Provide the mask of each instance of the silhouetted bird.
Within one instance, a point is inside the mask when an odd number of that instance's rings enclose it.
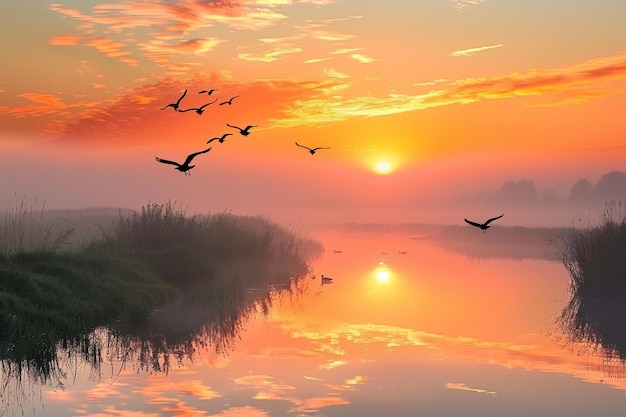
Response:
[[[156,161],[161,163],[168,164],[176,165],[176,170],[178,170],[186,175],[191,175],[188,171],[195,167],[195,165],[189,165],[191,162],[197,155],[205,153],[211,150],[211,146],[209,148],[195,153],[189,154],[183,164],[178,163],[173,161],[162,159],[158,157],[155,157]]]
[[[330,147],[322,147],[310,148],[306,146],[301,145],[296,142],[294,143],[299,147],[307,149],[311,155],[313,155],[315,154],[317,150],[324,149],[330,149]]]
[[[205,107],[216,102],[217,101],[217,97],[214,101],[207,103],[198,108],[192,108],[180,110],[178,111],[181,112],[194,111],[198,114],[201,115],[204,111]]]
[[[322,273],[321,278],[321,285],[328,284],[329,284],[333,283],[333,279],[329,277],[325,277]]]
[[[162,110],[167,109],[165,108],[171,107],[176,111],[178,111],[180,103],[185,96],[187,92],[187,90],[186,88],[184,92],[181,96],[175,103],[171,103],[160,109]]]
[[[238,129],[241,135],[246,136],[247,136],[250,134],[249,129],[253,128],[254,127],[258,127],[255,125],[249,125],[243,129],[237,126],[231,125],[227,123],[227,126]]]
[[[212,142],[213,141],[217,140],[221,143],[223,143],[226,137],[232,135],[232,133],[225,133],[220,137],[216,137],[212,138],[206,142],[207,144]]]
[[[503,217],[504,214],[501,215],[493,218],[488,219],[486,222],[482,223],[478,223],[465,219],[464,219],[467,223],[473,226],[480,228],[483,232],[484,233],[486,233],[486,230],[490,227],[489,223],[502,217]]]
[[[218,89],[212,89],[208,90],[202,90],[198,92],[198,94],[202,94],[205,93],[209,95],[209,96],[215,92],[216,91],[218,91]]]
[[[224,104],[232,105],[232,100],[233,100],[238,97],[240,96],[238,95],[236,96],[235,96],[226,101],[219,103],[219,105],[226,105]]]

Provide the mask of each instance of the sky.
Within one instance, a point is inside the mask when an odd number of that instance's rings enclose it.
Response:
[[[626,2],[619,0],[430,0],[418,1],[320,0],[221,0],[117,1],[71,0],[0,3],[0,151],[3,155],[0,206],[24,199],[50,208],[117,207],[138,208],[150,202],[176,201],[194,212],[230,212],[268,216],[280,221],[455,222],[468,215],[486,219],[506,210],[508,224],[539,224],[539,215],[504,206],[473,208],[460,207],[456,197],[500,187],[507,180],[532,179],[539,189],[552,189],[564,197],[575,182],[584,178],[594,183],[606,172],[626,169],[626,25]],[[183,162],[187,155],[211,147],[210,151],[195,158],[188,176],[154,158]],[[202,113],[176,111],[170,106],[186,91],[178,109],[195,108],[211,102]],[[552,217],[566,223],[577,215],[561,209]],[[246,137],[227,125],[254,126]],[[310,147],[329,147],[312,155],[294,143]],[[207,140],[232,132],[223,143]],[[236,96],[231,105],[221,103]],[[213,89],[213,95],[198,92]]]

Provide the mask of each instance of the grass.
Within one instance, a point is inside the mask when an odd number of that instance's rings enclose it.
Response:
[[[571,276],[570,287],[571,299],[563,310],[559,320],[566,331],[575,341],[586,341],[603,348],[610,354],[616,354],[622,358],[626,357],[626,282],[626,217],[622,203],[612,203],[607,205],[601,224],[583,229],[571,228],[564,235],[562,239],[563,244],[562,261]]]
[[[156,355],[170,353],[191,343],[199,343],[198,335],[203,335],[219,350],[227,349],[241,327],[242,321],[254,310],[267,311],[271,303],[270,288],[288,288],[307,272],[308,256],[322,248],[319,244],[298,238],[295,234],[262,218],[237,216],[227,213],[203,216],[187,216],[184,210],[174,203],[160,204],[150,203],[137,212],[119,216],[109,228],[102,227],[101,235],[70,251],[62,243],[69,233],[61,232],[58,239],[50,239],[51,233],[39,233],[39,239],[11,239],[12,244],[0,249],[0,361],[14,375],[22,375],[25,370],[44,379],[54,377],[60,345],[98,365],[101,348],[91,336],[97,329],[106,328],[121,342],[134,343],[144,359]],[[13,235],[26,236],[29,232],[20,229],[31,227],[30,211],[21,208],[4,221]],[[249,297],[249,288],[267,288],[263,296]],[[170,314],[160,315],[156,311],[169,304]],[[185,315],[171,313],[185,310]]]

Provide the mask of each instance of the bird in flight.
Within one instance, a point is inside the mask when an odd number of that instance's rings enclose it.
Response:
[[[219,105],[226,105],[224,104],[232,105],[232,100],[233,100],[238,97],[240,96],[238,95],[236,96],[235,96],[226,101],[219,103]]]
[[[211,95],[216,91],[218,91],[218,89],[212,89],[208,90],[202,90],[198,92],[198,94],[202,94],[206,93],[207,94],[210,96]]]
[[[213,141],[217,140],[221,143],[223,143],[226,137],[232,135],[232,133],[225,133],[220,137],[216,137],[212,138],[206,142],[207,144],[212,142]]]
[[[193,153],[188,155],[183,164],[173,161],[162,159],[158,157],[155,157],[156,161],[161,163],[168,164],[176,165],[176,170],[178,170],[186,175],[191,175],[188,171],[195,167],[195,165],[190,165],[193,159],[198,155],[209,152],[211,150],[211,146],[205,150]]]
[[[503,217],[504,213],[502,215],[488,219],[488,220],[481,224],[481,223],[474,222],[467,219],[464,219],[467,223],[471,225],[480,228],[485,234],[490,225],[488,224],[502,217]]]
[[[330,147],[320,147],[310,148],[306,146],[301,145],[296,142],[295,143],[297,146],[308,150],[311,155],[313,155],[315,154],[317,150],[324,149],[330,149]]]
[[[167,109],[165,108],[171,107],[176,111],[178,111],[180,103],[185,96],[187,92],[187,89],[185,89],[185,90],[181,96],[175,103],[171,103],[160,109],[162,110]]]
[[[329,277],[325,277],[322,273],[321,278],[321,285],[328,284],[329,284],[333,283],[333,279]]]
[[[199,115],[201,115],[204,111],[205,107],[216,102],[217,101],[217,97],[214,101],[207,103],[198,108],[192,108],[180,110],[177,111],[181,112],[194,111]]]
[[[227,123],[227,126],[238,129],[239,130],[241,135],[246,136],[247,136],[250,134],[249,129],[253,128],[254,127],[258,127],[255,125],[249,125],[243,129],[237,126],[231,125]]]

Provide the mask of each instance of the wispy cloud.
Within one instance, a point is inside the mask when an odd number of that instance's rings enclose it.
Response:
[[[460,56],[470,56],[478,52],[480,52],[492,49],[499,48],[503,46],[503,44],[494,44],[496,45],[492,45],[472,48],[461,50],[453,51],[450,55],[455,57]]]
[[[284,111],[286,117],[270,121],[274,127],[285,127],[306,124],[322,124],[340,121],[353,117],[370,117],[394,114],[456,104],[468,104],[488,100],[522,97],[541,97],[544,102],[563,104],[579,103],[610,95],[623,93],[626,88],[626,51],[610,56],[594,59],[572,66],[539,70],[531,70],[525,73],[511,73],[506,75],[491,77],[469,78],[450,83],[448,88],[417,95],[397,93],[384,97],[364,96],[345,98],[337,95],[337,86],[332,86],[333,91],[329,90],[329,86],[320,85],[316,94],[309,100],[296,102]],[[328,100],[331,95],[334,100]]]
[[[474,6],[485,2],[487,0],[451,0],[454,4],[455,9],[459,11],[462,11],[472,6]]]
[[[302,48],[294,47],[289,48],[282,48],[269,51],[264,53],[260,55],[253,55],[250,53],[239,53],[238,55],[239,59],[250,61],[267,62],[265,63],[273,62],[279,59],[280,55],[284,55],[298,53],[302,51]]]
[[[483,394],[487,394],[492,396],[496,396],[498,392],[486,390],[485,389],[473,388],[464,383],[446,383],[445,386],[446,388],[451,389],[464,391],[478,393]]]
[[[352,54],[351,57],[355,60],[361,63],[366,63],[364,64],[370,63],[376,61],[375,59],[366,55],[362,54]]]

